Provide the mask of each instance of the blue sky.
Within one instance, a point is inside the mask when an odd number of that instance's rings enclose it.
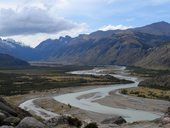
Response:
[[[70,35],[71,36],[76,36],[82,33],[89,33],[93,31],[99,30],[118,29],[126,29],[130,27],[134,27],[141,26],[160,21],[170,22],[170,0],[0,0],[0,37],[5,38],[12,38],[18,41],[24,42],[26,44],[34,47],[43,40],[50,38],[57,38],[60,36]]]

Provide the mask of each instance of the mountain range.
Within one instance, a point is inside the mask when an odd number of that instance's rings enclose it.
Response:
[[[52,61],[61,64],[74,64],[97,65],[115,64],[122,65],[133,65],[145,67],[155,66],[164,67],[162,66],[169,67],[170,65],[170,52],[169,54],[170,46],[170,24],[166,22],[162,21],[141,27],[133,28],[125,30],[116,30],[102,31],[98,31],[88,34],[82,34],[78,36],[73,38],[69,36],[61,37],[58,39],[48,39],[42,42],[35,48],[31,48],[27,46],[23,46],[15,41],[5,40],[0,40],[0,51],[3,53],[9,54],[22,59],[29,61]]]

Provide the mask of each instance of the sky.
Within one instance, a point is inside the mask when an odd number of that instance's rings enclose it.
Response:
[[[49,38],[55,39],[61,36],[69,35],[74,37],[80,34],[88,33],[99,30],[107,31],[105,30],[125,29],[135,27],[142,26],[156,22],[163,21],[170,22],[170,0],[0,0],[0,37],[4,39],[11,38],[15,40],[23,43],[32,47],[37,46],[40,42]]]

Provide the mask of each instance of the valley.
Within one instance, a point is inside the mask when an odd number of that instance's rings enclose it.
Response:
[[[145,125],[149,124],[154,127],[158,123],[150,121],[144,122],[141,120],[152,120],[161,117],[166,110],[169,105],[170,105],[168,101],[148,99],[138,97],[130,96],[125,96],[118,93],[117,89],[127,88],[132,87],[137,87],[139,80],[143,79],[141,73],[139,79],[134,76],[129,76],[129,71],[124,72],[124,68],[120,68],[112,66],[87,67],[83,66],[60,66],[58,67],[40,67],[36,67],[28,69],[1,69],[1,72],[8,74],[9,73],[14,73],[22,75],[26,72],[25,76],[29,75],[38,76],[41,74],[41,77],[47,76],[51,79],[56,81],[56,86],[52,86],[52,88],[45,86],[37,86],[37,88],[41,88],[41,90],[36,90],[36,84],[28,87],[30,90],[26,93],[22,95],[19,95],[23,93],[19,92],[17,94],[13,94],[10,96],[5,96],[5,99],[9,102],[16,105],[20,105],[20,107],[28,111],[36,117],[37,116],[47,120],[51,118],[54,118],[59,115],[71,115],[83,121],[91,122],[97,122],[100,128],[107,127],[110,125],[113,126],[113,124],[108,123],[104,124],[100,122],[106,119],[113,119],[120,115],[125,118],[129,122],[138,121],[142,121],[141,123],[139,122],[135,125]],[[67,81],[65,80],[71,81],[72,85],[70,84],[58,86],[58,82]],[[154,73],[149,72],[151,71],[145,70],[151,74],[163,72],[163,71],[152,70]],[[127,127],[134,124],[125,124],[121,126]],[[78,83],[77,80],[81,80],[86,80],[86,82],[82,81]],[[48,86],[52,85],[48,80]],[[121,127],[115,124],[114,127]],[[137,81],[134,83],[129,81]],[[133,70],[132,74],[136,73]],[[148,115],[147,117],[141,114]],[[134,70],[138,73],[140,71]],[[107,76],[110,74],[112,74],[111,76]],[[123,80],[122,78],[126,79],[128,80]],[[62,127],[60,124],[58,127]],[[120,80],[115,79],[119,78]],[[136,113],[136,115],[132,113]],[[111,77],[113,75],[113,78]]]
[[[170,17],[169,13],[170,5],[170,0],[69,0],[0,0],[0,128],[170,128]]]

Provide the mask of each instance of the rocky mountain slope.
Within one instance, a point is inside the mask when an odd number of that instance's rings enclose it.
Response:
[[[0,52],[0,67],[7,67],[22,66],[30,66],[28,65],[30,64],[25,61],[18,59],[7,54],[1,54]]]
[[[47,40],[41,43],[35,49],[39,52],[41,56],[41,60],[46,60],[55,61],[59,63],[70,64],[92,64],[96,65],[105,64],[132,65],[144,58],[146,56],[156,47],[162,46],[165,42],[170,41],[170,24],[165,22],[159,22],[153,24],[138,28],[123,30],[98,31],[87,35],[80,35],[74,38],[71,38],[67,36],[61,38],[57,40]]]
[[[157,67],[162,68],[166,68],[170,67],[170,43],[168,43],[159,47],[153,48],[148,54],[135,64],[137,66],[139,66],[149,68],[155,68]]]

